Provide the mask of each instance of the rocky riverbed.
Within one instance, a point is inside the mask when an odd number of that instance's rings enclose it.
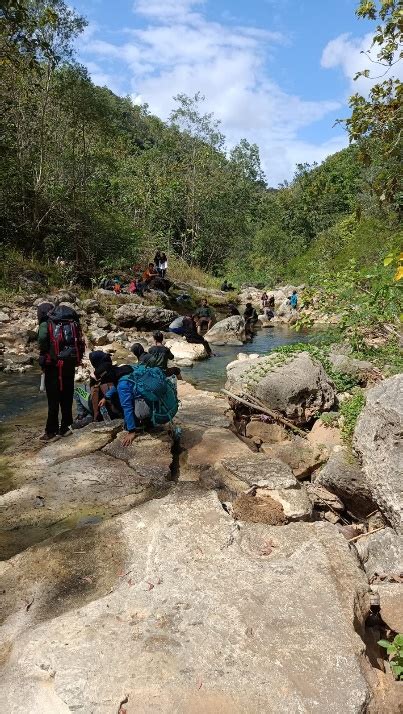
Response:
[[[180,384],[181,407],[176,420],[182,431],[179,445],[165,428],[139,438],[129,449],[120,447],[121,423],[94,425],[39,450],[26,448],[24,454],[8,452],[9,490],[0,500],[3,535],[66,520],[64,532],[32,546],[2,563],[1,711],[42,713],[80,711],[103,713],[122,712],[263,712],[398,712],[400,687],[386,670],[375,642],[389,617],[396,619],[388,625],[397,628],[399,612],[392,604],[402,567],[398,523],[388,523],[387,488],[382,497],[364,458],[361,477],[378,508],[382,529],[354,542],[344,521],[328,522],[327,511],[346,516],[342,484],[336,496],[328,478],[302,477],[288,461],[256,449],[265,443],[283,444],[294,437],[279,425],[249,421],[248,437],[240,438],[233,425],[233,414],[224,398]],[[74,528],[70,520],[79,514],[99,514],[100,523]],[[380,443],[365,427],[365,419],[372,419],[372,411],[362,415],[361,429],[381,459]],[[367,628],[374,592],[380,593],[381,609],[373,627]],[[382,394],[376,393],[378,432],[382,415]],[[382,384],[383,395],[402,383]],[[372,530],[368,519],[360,532]],[[323,474],[323,467],[317,466],[311,473]],[[369,447],[361,443],[363,458]]]
[[[357,376],[365,389],[365,404],[349,443],[345,441],[340,405],[352,395],[340,392],[323,365],[310,353],[260,355],[251,353],[251,345],[227,366],[228,397],[179,382],[180,409],[175,420],[181,438],[167,426],[139,436],[129,448],[121,446],[123,423],[93,424],[41,449],[37,423],[25,421],[6,438],[1,459],[0,534],[1,558],[0,711],[39,714],[78,711],[95,713],[198,712],[284,712],[374,714],[399,712],[403,685],[395,681],[376,640],[403,631],[401,442],[403,415],[403,375],[386,379],[368,363],[354,361],[340,345],[327,356],[329,366]],[[71,304],[79,311],[89,346],[109,350],[117,361],[127,361],[131,342],[151,343],[151,328],[165,329],[176,312],[158,295],[142,303],[127,296],[116,300],[100,292],[82,301],[73,293],[60,293],[57,299]],[[44,297],[27,296],[4,306],[1,333],[4,368],[17,380],[19,371],[33,370],[36,304]],[[240,350],[245,338],[241,320],[216,325],[210,338],[217,350]],[[199,347],[167,334],[177,362],[185,369],[205,357]],[[85,380],[89,370],[86,361],[78,376]],[[251,298],[248,288],[240,301]]]

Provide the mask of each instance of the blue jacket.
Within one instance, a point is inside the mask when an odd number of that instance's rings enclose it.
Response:
[[[113,387],[105,394],[108,399],[117,391],[120,403],[123,410],[125,427],[128,432],[134,432],[137,426],[135,415],[135,400],[133,390],[133,385],[129,380],[121,379],[118,383],[117,388]]]

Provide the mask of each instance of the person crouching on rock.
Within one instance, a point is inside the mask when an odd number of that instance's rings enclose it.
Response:
[[[211,308],[208,304],[207,299],[202,299],[200,307],[195,311],[194,316],[197,327],[197,331],[200,333],[205,327],[208,331],[212,327],[214,320],[214,316],[213,312]]]
[[[208,357],[211,357],[213,353],[208,342],[198,333],[194,318],[190,314],[176,318],[169,326],[169,331],[176,334],[183,335],[189,344],[203,344]]]
[[[131,352],[137,357],[138,362],[149,367],[159,367],[168,378],[174,376],[181,380],[181,373],[179,367],[168,367],[168,361],[175,359],[170,349],[163,344],[164,337],[162,332],[156,330],[153,334],[155,345],[150,348],[147,353],[141,343],[134,343],[131,348]]]

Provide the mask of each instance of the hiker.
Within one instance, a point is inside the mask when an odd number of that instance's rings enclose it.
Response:
[[[268,303],[267,307],[273,312],[273,315],[274,317],[275,301],[274,295],[271,295],[268,301]]]
[[[158,248],[154,257],[154,263],[155,267],[159,274],[160,268],[161,259],[162,255],[160,249]]]
[[[173,321],[169,326],[169,331],[183,336],[189,344],[203,344],[208,357],[212,357],[212,351],[208,342],[198,333],[196,324],[194,318],[190,315],[183,316],[180,316]]]
[[[250,302],[246,304],[244,313],[245,327],[245,331],[247,336],[251,337],[253,333],[253,328],[255,324],[258,320],[258,316],[255,309]]]
[[[152,262],[148,264],[148,268],[143,272],[142,278],[142,282],[146,284],[147,285],[148,283],[159,275],[154,266],[154,262],[153,264]]]
[[[297,306],[298,300],[297,290],[294,289],[291,296],[289,296],[288,301],[289,299],[290,306],[293,311],[295,311],[297,310]]]
[[[116,295],[121,294],[122,290],[122,286],[121,286],[120,282],[115,282],[113,288],[113,290]]]
[[[231,291],[235,289],[233,285],[228,283],[227,279],[224,279],[220,289],[225,292]]]
[[[205,328],[208,330],[212,327],[214,315],[212,310],[208,303],[206,298],[202,299],[200,307],[196,310],[193,316],[195,319],[196,324],[198,333],[201,334],[202,329]]]
[[[147,367],[143,364],[133,366],[130,374],[124,375],[118,379],[117,385],[107,392],[106,397],[110,399],[116,389],[124,415],[125,428],[127,433],[121,441],[122,446],[128,446],[133,442],[140,427],[161,425],[172,421],[178,409],[178,400],[173,386],[171,382],[158,367]]]
[[[165,252],[162,252],[160,256],[160,261],[159,265],[158,270],[160,277],[164,279],[167,271],[168,265],[168,261]]]
[[[114,386],[120,376],[131,372],[131,365],[125,365],[118,367],[113,367],[111,355],[97,349],[89,354],[89,359],[94,371],[94,376],[91,376],[89,385],[75,385],[74,396],[77,406],[77,416],[70,428],[77,429],[81,428],[89,423],[104,420],[105,418],[100,407],[100,402],[104,400],[106,392]],[[119,401],[117,392],[111,400],[107,400],[104,405],[107,411],[107,415],[111,419],[115,419],[122,418],[123,414]]]
[[[265,312],[265,308],[268,307],[268,296],[265,290],[262,294],[261,299],[262,306],[262,310],[263,314]]]
[[[49,303],[42,303],[38,308],[38,344],[40,352],[39,363],[45,374],[45,387],[48,403],[48,415],[44,435],[40,437],[41,441],[49,441],[58,435],[64,436],[70,433],[69,428],[73,421],[72,409],[74,392],[74,379],[76,367],[81,363],[85,348],[78,315],[73,309],[65,305],[60,305],[56,307]],[[59,425],[59,408],[61,412],[61,422]]]
[[[178,379],[182,379],[181,373],[179,367],[168,367],[168,360],[174,360],[174,356],[168,348],[162,344],[164,337],[162,332],[156,331],[153,335],[155,343],[155,346],[151,347],[147,353],[141,343],[134,343],[131,348],[131,352],[137,357],[138,362],[148,367],[159,367],[167,377],[177,377]]]
[[[237,307],[234,303],[229,303],[227,307],[228,312],[228,316],[240,316],[240,313]]]

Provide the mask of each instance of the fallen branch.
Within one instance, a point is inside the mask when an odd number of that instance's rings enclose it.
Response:
[[[358,540],[366,536],[372,535],[372,534],[385,529],[385,528],[383,525],[382,527],[372,530],[374,531],[369,531],[365,533],[361,534],[350,539],[348,539],[348,542],[353,542]]]
[[[285,418],[270,410],[269,408],[260,406],[259,404],[248,401],[232,393],[225,389],[221,389],[221,392],[250,408],[254,409],[263,413],[280,422],[288,427],[294,431],[299,435],[306,439],[308,435],[303,431],[297,427],[291,422]]]

